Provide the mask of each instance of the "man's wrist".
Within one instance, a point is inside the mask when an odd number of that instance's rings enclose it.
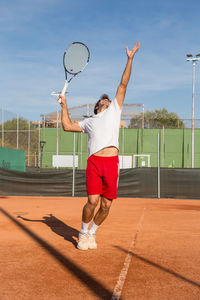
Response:
[[[128,60],[132,61],[134,57],[135,53],[132,57],[128,57]]]

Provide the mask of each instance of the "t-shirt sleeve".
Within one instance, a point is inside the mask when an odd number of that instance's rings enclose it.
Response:
[[[114,107],[116,111],[121,112],[122,110],[119,105],[117,99],[115,98],[112,102]]]
[[[83,120],[78,122],[79,125],[84,133],[87,133],[87,125],[86,127],[87,123],[87,119],[85,119]]]

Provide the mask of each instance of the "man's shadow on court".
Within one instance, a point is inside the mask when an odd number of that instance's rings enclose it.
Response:
[[[79,231],[70,226],[67,225],[57,218],[51,214],[47,215],[49,216],[42,217],[44,218],[40,220],[34,220],[22,217],[23,216],[19,216],[17,217],[25,221],[34,222],[40,222],[45,224],[55,233],[61,236],[66,240],[70,242],[76,247],[77,243],[77,239],[78,237]]]

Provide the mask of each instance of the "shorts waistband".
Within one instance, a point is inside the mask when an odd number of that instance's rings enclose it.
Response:
[[[108,159],[109,160],[113,159],[113,160],[118,158],[119,156],[118,155],[112,156],[104,156],[92,155],[87,159],[91,159],[89,158],[94,159],[92,158],[97,159],[102,160],[100,159],[104,160]]]

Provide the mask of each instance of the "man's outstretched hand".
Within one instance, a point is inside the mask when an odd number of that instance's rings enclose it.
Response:
[[[137,51],[139,50],[140,46],[140,42],[136,43],[138,42],[136,42],[132,50],[129,50],[127,46],[126,48],[126,52],[129,59],[130,57],[132,59]]]

